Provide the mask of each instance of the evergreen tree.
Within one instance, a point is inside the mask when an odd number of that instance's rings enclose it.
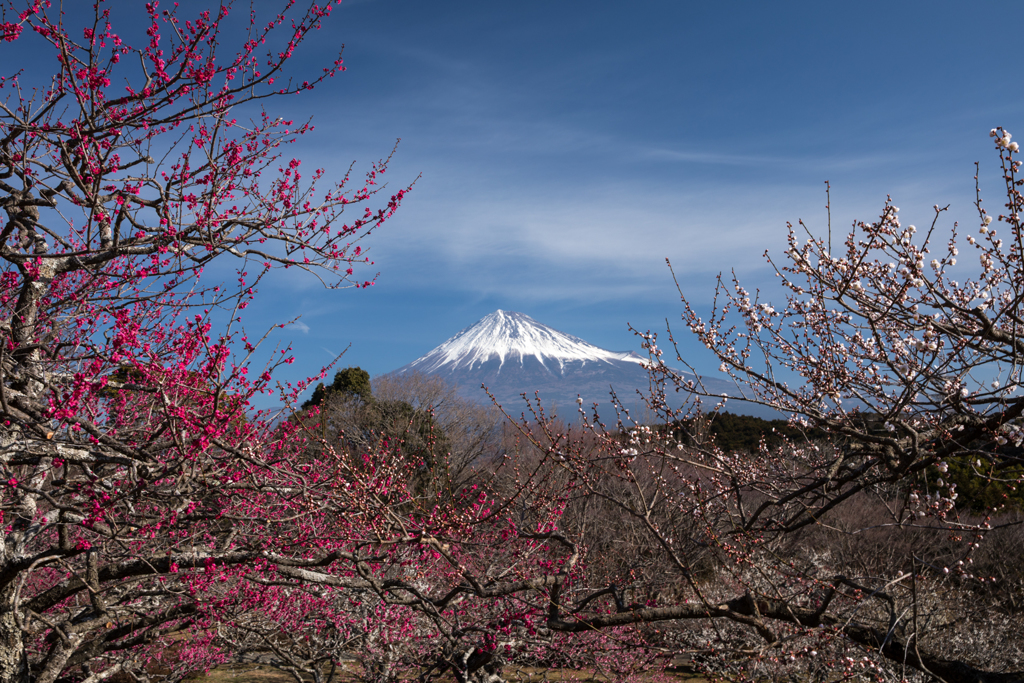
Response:
[[[336,373],[332,384],[326,387],[322,382],[317,385],[311,398],[302,404],[302,408],[308,408],[321,405],[327,396],[332,393],[337,393],[354,397],[358,397],[364,402],[369,402],[372,398],[372,392],[369,373],[358,367],[348,367]]]

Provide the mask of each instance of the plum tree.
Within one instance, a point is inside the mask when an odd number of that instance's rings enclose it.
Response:
[[[1009,681],[1024,678],[1019,552],[1021,516],[1004,505],[1021,481],[1024,399],[1020,393],[1024,324],[1024,230],[1018,146],[1005,129],[993,129],[1006,201],[997,213],[984,208],[976,176],[977,226],[965,235],[957,224],[939,229],[946,207],[935,206],[930,226],[922,230],[901,220],[899,209],[887,200],[876,220],[856,221],[843,240],[811,232],[802,222],[789,228],[788,249],[780,260],[765,253],[786,298],[782,305],[721,276],[707,318],[681,293],[686,327],[717,359],[739,388],[734,397],[713,396],[694,375],[679,374],[666,363],[655,334],[640,334],[650,355],[651,394],[647,398],[658,425],[619,423],[606,430],[597,415],[583,418],[602,446],[585,448],[558,429],[522,427],[550,452],[556,448],[581,500],[593,500],[634,531],[629,551],[609,567],[605,580],[619,591],[647,591],[654,604],[627,609],[619,598],[613,613],[557,617],[562,608],[552,606],[552,628],[571,630],[660,622],[684,623],[663,640],[664,647],[687,651],[711,671],[736,678],[868,676],[884,681],[916,676],[946,681]],[[789,434],[775,433],[752,455],[724,449],[706,434],[689,433],[707,422],[700,415],[724,409],[728,398],[741,398],[773,409],[789,419]],[[628,562],[636,547],[647,547],[649,571],[638,571]],[[599,524],[590,523],[591,543],[610,548]],[[958,501],[963,481],[971,483],[970,501]]]

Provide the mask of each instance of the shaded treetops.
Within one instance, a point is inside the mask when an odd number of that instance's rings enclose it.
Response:
[[[354,397],[367,401],[372,400],[372,393],[369,373],[358,367],[348,367],[336,373],[332,385],[326,386],[322,383],[318,383],[311,397],[302,404],[302,408],[308,408],[321,405],[332,392],[343,396]]]

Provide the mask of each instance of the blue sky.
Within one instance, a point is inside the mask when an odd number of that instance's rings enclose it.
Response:
[[[749,288],[773,285],[761,254],[785,250],[786,221],[804,220],[815,229],[825,229],[825,180],[831,181],[834,227],[877,214],[890,193],[906,222],[927,223],[933,204],[952,204],[948,221],[972,219],[974,161],[982,161],[982,181],[997,195],[994,152],[986,132],[999,124],[1016,133],[1024,113],[1019,51],[1024,5],[1008,2],[848,3],[529,0],[473,2],[466,0],[346,0],[315,39],[303,45],[294,62],[296,73],[317,74],[344,42],[347,71],[313,92],[267,104],[272,116],[312,117],[316,128],[289,152],[335,177],[387,155],[398,137],[402,139],[387,177],[394,189],[420,178],[395,217],[367,241],[378,283],[368,290],[325,291],[308,279],[281,276],[266,281],[247,323],[254,330],[301,315],[299,325],[272,333],[273,343],[293,343],[297,357],[291,380],[313,373],[347,347],[341,366],[358,365],[378,375],[406,364],[495,309],[515,310],[608,349],[639,349],[626,325],[663,331],[666,318],[678,325],[681,308],[664,260],[670,257],[687,295],[697,304],[708,304],[717,273],[735,268]],[[678,330],[684,355],[696,368],[712,372],[718,363]],[[274,0],[257,0],[256,10],[266,13],[282,4]],[[207,3],[184,0],[184,14]]]
[[[409,362],[496,308],[525,312],[540,321],[615,350],[639,347],[626,326],[664,330],[665,318],[678,323],[681,308],[663,259],[671,258],[688,297],[708,303],[716,273],[734,268],[750,286],[772,286],[762,253],[784,251],[787,219],[824,229],[824,180],[832,181],[833,225],[842,230],[855,219],[876,215],[891,193],[907,222],[926,223],[934,203],[951,204],[951,219],[970,220],[975,160],[982,162],[994,191],[994,156],[986,131],[1000,124],[1014,132],[1023,112],[1017,54],[1024,7],[1014,3],[758,3],[385,0],[349,2],[301,56],[310,62],[324,61],[336,43],[344,41],[347,72],[302,101],[318,128],[297,150],[306,162],[337,171],[381,157],[402,137],[389,177],[394,188],[422,175],[396,217],[367,242],[381,276],[370,291],[322,292],[311,283],[291,282],[264,289],[261,315],[302,315],[302,326],[276,333],[292,340],[300,357],[295,369],[310,372],[349,345],[342,363],[381,374]],[[717,365],[702,348],[684,339],[686,359],[709,372]]]

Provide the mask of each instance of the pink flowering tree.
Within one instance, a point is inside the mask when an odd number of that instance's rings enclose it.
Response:
[[[272,372],[292,359],[281,353],[262,366],[251,366],[260,339],[247,335],[240,323],[260,278],[274,268],[302,269],[330,288],[368,285],[355,281],[353,268],[366,261],[358,242],[393,214],[407,188],[384,195],[378,182],[387,162],[373,165],[361,184],[348,177],[333,183],[284,154],[288,144],[312,128],[265,113],[262,101],[311,89],[343,71],[340,58],[308,81],[294,79],[286,67],[295,50],[331,13],[331,2],[299,8],[289,1],[281,14],[260,20],[223,2],[216,9],[185,17],[176,5],[145,4],[142,31],[118,25],[113,5],[98,3],[84,21],[43,0],[4,3],[2,28],[7,65],[24,63],[18,54],[46,54],[44,81],[28,67],[0,81],[0,197],[5,215],[0,228],[0,529],[0,681],[98,680],[123,672],[144,677],[161,650],[200,669],[232,655],[215,641],[218,626],[268,606],[263,598],[241,584],[257,585],[261,574],[329,564],[345,554],[335,542],[310,543],[330,516],[333,487],[287,427],[275,427],[249,407],[251,397],[270,391]],[[210,282],[204,270],[215,261],[234,265],[234,280]],[[190,640],[173,637],[188,628],[195,634]]]
[[[135,6],[145,23],[118,24],[123,8],[99,3],[82,19],[45,0],[3,3],[2,32],[9,65],[26,53],[54,58],[42,78],[29,68],[0,80],[0,198],[5,214],[0,229],[0,524],[0,682],[176,679],[227,662],[260,662],[289,672],[299,681],[322,680],[340,666],[376,682],[416,672],[426,678],[453,675],[461,681],[500,678],[506,662],[589,662],[624,671],[619,657],[601,659],[611,632],[588,632],[564,642],[548,627],[558,596],[575,590],[583,569],[578,546],[557,527],[571,489],[551,478],[544,456],[528,467],[505,460],[482,467],[474,483],[429,499],[416,493],[425,463],[403,455],[400,436],[375,439],[366,451],[329,438],[317,408],[281,422],[252,409],[250,399],[272,390],[273,374],[292,361],[286,351],[257,366],[259,339],[242,325],[260,279],[278,267],[301,270],[330,288],[367,286],[353,270],[367,261],[359,242],[393,214],[408,188],[385,193],[379,182],[387,161],[372,166],[360,183],[347,176],[334,183],[285,154],[288,144],[313,128],[269,114],[262,105],[317,87],[343,70],[340,58],[307,82],[288,71],[293,51],[330,16],[331,5],[285,3],[281,14],[261,19],[228,3],[188,17],[179,6]],[[291,403],[319,376],[287,386],[281,399]],[[443,468],[446,453],[430,457]]]

